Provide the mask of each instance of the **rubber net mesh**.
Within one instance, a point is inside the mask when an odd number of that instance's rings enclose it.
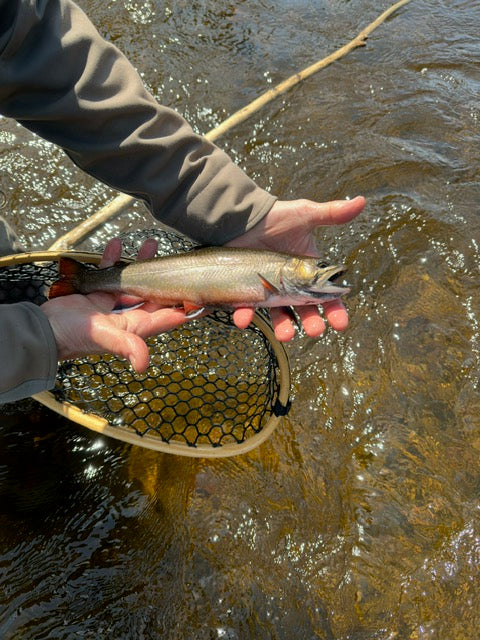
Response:
[[[100,416],[117,428],[132,431],[141,436],[148,434],[168,443],[174,441],[193,447],[206,444],[215,447],[233,443],[242,443],[262,430],[272,416],[285,412],[279,402],[280,374],[278,361],[268,337],[259,328],[252,326],[247,331],[240,331],[234,326],[229,313],[216,311],[206,317],[191,321],[186,325],[148,340],[151,357],[149,369],[143,374],[137,374],[126,361],[110,355],[92,356],[61,363],[53,393],[57,400],[70,402],[86,412]],[[0,303],[28,300],[40,304],[45,301],[49,286],[58,276],[57,261],[12,265],[0,269]],[[188,250],[192,245],[190,241],[173,233],[156,230],[146,230],[122,237],[126,256],[134,256],[145,238],[155,237],[159,243],[159,255]]]

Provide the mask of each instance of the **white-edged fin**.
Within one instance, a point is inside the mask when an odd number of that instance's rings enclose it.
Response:
[[[187,318],[192,319],[203,316],[210,312],[209,308],[203,305],[199,305],[195,303],[188,301],[184,301],[182,305]]]
[[[122,313],[128,311],[129,311],[142,307],[145,303],[146,302],[142,300],[141,302],[129,304],[125,303],[125,304],[120,303],[115,306],[112,310],[112,313]]]
[[[185,313],[186,317],[189,319],[194,319],[200,317],[209,313],[209,308],[204,306],[205,307],[199,307],[191,310]]]

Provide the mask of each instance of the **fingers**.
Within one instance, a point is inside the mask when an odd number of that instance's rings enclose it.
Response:
[[[312,337],[317,337],[323,334],[326,329],[326,323],[319,310],[316,306],[307,305],[302,307],[296,307],[295,309],[301,321],[304,330],[307,336]],[[327,302],[322,305],[325,318],[330,326],[337,331],[344,331],[348,325],[348,315],[344,305],[341,300],[336,299],[331,301]]]
[[[124,328],[129,331],[134,333],[142,338],[147,338],[162,333],[167,332],[185,323],[188,319],[183,309],[177,308],[162,308],[155,310],[146,310],[140,308],[125,312],[117,316],[119,322],[122,322]]]
[[[143,339],[133,333],[110,326],[107,328],[101,325],[92,328],[91,340],[96,346],[96,352],[102,352],[111,353],[129,360],[132,366],[138,373],[142,373],[147,369],[149,362],[149,355],[148,348]]]
[[[148,348],[144,341],[147,338],[173,329],[188,321],[183,310],[166,308],[150,313],[139,310],[130,312],[140,318],[133,321],[135,328],[135,333],[121,332],[125,335],[129,336],[129,340],[120,347],[124,353],[118,353],[118,355],[122,355],[128,359],[133,367],[138,373],[142,373],[148,368],[149,362],[149,355]]]
[[[129,311],[115,316],[94,315],[88,325],[86,332],[81,341],[83,345],[82,352],[91,353],[112,353],[118,356],[128,359],[137,372],[141,373],[148,367],[149,361],[148,348],[144,341],[147,338],[170,330],[184,323],[187,319],[182,310],[165,308],[152,312],[146,312],[141,309]]]
[[[350,200],[342,200],[329,203],[329,210],[325,221],[321,223],[324,225],[335,224],[333,225],[343,224],[349,222],[357,216],[363,209],[365,207],[366,201],[363,196],[358,196]]]
[[[323,334],[326,328],[325,322],[316,306],[304,306],[302,307],[297,307],[296,310],[307,336],[315,338]]]
[[[349,222],[361,213],[366,203],[364,196],[358,196],[350,200],[339,200],[323,203],[319,203],[311,201],[293,201],[289,203],[304,217],[307,228],[311,233],[317,226],[339,225]]]
[[[99,266],[101,268],[106,268],[114,265],[121,259],[122,253],[122,239],[117,237],[108,241],[104,249],[102,257]],[[158,242],[153,238],[148,238],[140,247],[137,254],[137,259],[142,260],[148,259],[154,257],[158,249]]]
[[[106,268],[112,266],[120,260],[122,251],[122,242],[120,238],[114,238],[109,240],[107,244],[104,249],[103,254],[99,266],[101,268]]]
[[[323,307],[325,316],[331,327],[337,331],[344,331],[348,325],[348,315],[344,305],[338,298],[329,302],[324,303]]]
[[[316,306],[308,305],[296,307],[295,309],[306,335],[313,338],[318,337],[323,334],[326,328],[326,323],[319,310]],[[291,340],[294,336],[296,332],[296,328],[292,320],[291,314],[285,311],[281,308],[270,308],[270,314],[276,338],[281,342],[286,342]],[[346,329],[348,325],[348,316],[345,308],[343,304],[340,300],[333,300],[323,305],[324,314],[326,319],[332,328],[338,331],[342,331]],[[236,326],[240,329],[245,329],[252,322],[254,315],[254,309],[248,308],[239,308],[234,311],[233,316],[233,320]]]
[[[124,357],[129,360],[130,363],[137,373],[141,373],[145,372],[149,365],[149,360],[150,360],[148,347],[144,340],[143,340],[134,334],[125,334],[130,337],[124,341],[121,348],[121,352],[117,354]]]
[[[145,240],[139,249],[137,255],[137,260],[143,260],[152,258],[156,255],[158,248],[158,241],[153,238],[148,238],[150,239]]]
[[[254,316],[254,308],[238,308],[233,313],[233,320],[236,326],[240,329],[246,329],[252,321]]]
[[[270,313],[275,335],[278,341],[283,342],[288,342],[295,336],[296,330],[294,324],[290,315],[281,308],[271,308]]]
[[[269,309],[275,334],[278,341],[285,342],[291,340],[295,334],[295,329],[290,315],[280,308],[273,308]],[[234,311],[233,316],[234,324],[240,329],[246,329],[252,321],[254,316],[254,309],[250,308],[239,308]]]
[[[365,206],[367,200],[362,196],[358,196],[350,200],[338,200],[322,203],[306,200],[291,201],[287,203],[302,222],[303,226],[303,233],[313,241],[312,233],[317,227],[324,226],[341,225],[349,222],[361,213]],[[278,207],[282,207],[286,203],[280,202]]]

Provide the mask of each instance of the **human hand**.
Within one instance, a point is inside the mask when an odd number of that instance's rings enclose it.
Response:
[[[128,359],[136,371],[140,373],[146,370],[149,360],[148,347],[143,339],[172,329],[184,323],[187,319],[183,310],[175,308],[160,308],[153,303],[145,302],[141,308],[124,311],[118,314],[111,313],[115,306],[116,296],[108,293],[95,292],[87,295],[76,294],[54,298],[44,303],[41,308],[48,318],[54,334],[60,360],[96,354],[111,353]],[[122,250],[121,239],[115,238],[106,245],[100,265],[103,268],[113,265],[120,259]],[[151,238],[145,242],[139,250],[137,259],[145,259],[153,257],[157,250],[157,242]]]
[[[317,203],[307,200],[277,201],[266,216],[250,230],[230,242],[228,246],[259,248],[311,256],[318,256],[313,234],[317,226],[342,224],[352,220],[361,212],[365,205],[365,200],[361,195],[351,200],[341,200],[324,203]],[[307,335],[315,338],[325,331],[325,323],[316,305],[295,307]],[[322,304],[325,317],[334,330],[344,330],[348,324],[348,316],[342,301],[338,299]],[[288,341],[295,335],[295,329],[290,317],[285,311],[279,308],[272,308],[270,311],[277,340]],[[234,311],[234,322],[240,328],[245,328],[252,321],[254,310],[242,308]]]

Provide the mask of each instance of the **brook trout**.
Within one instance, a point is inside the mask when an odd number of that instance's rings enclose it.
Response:
[[[103,269],[93,269],[67,257],[59,258],[60,279],[51,285],[49,298],[76,293],[87,294],[96,291],[108,292],[138,300],[152,301],[163,306],[182,306],[187,314],[192,314],[200,309],[218,307],[233,309],[239,307],[286,307],[300,305],[316,305],[339,297],[348,292],[348,288],[335,285],[332,280],[345,271],[343,266],[325,266],[319,259],[263,250],[217,247],[193,249],[185,254],[177,254],[119,265]]]

